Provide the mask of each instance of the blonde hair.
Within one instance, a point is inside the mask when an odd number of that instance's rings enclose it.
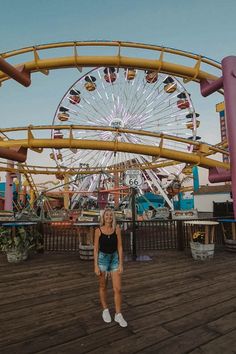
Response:
[[[116,220],[114,211],[110,208],[106,208],[105,210],[101,212],[100,217],[100,225],[101,227],[105,225],[105,221],[104,217],[106,212],[111,212],[113,218],[112,222],[112,226],[113,230],[116,230]]]

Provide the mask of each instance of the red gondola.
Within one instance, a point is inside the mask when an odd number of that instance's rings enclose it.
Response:
[[[80,91],[76,90],[77,89],[74,89],[70,90],[70,93],[69,100],[71,104],[78,104],[80,101],[81,100],[80,95]]]
[[[145,78],[148,84],[149,83],[155,83],[157,81],[158,77],[158,72],[151,70],[147,70],[146,73],[147,74]]]
[[[190,107],[190,103],[187,98],[186,94],[183,92],[181,93],[176,96],[180,99],[177,102],[177,107],[182,110],[185,109],[186,109]]]
[[[59,130],[55,130],[53,137],[55,139],[62,139],[63,137],[63,133]]]
[[[59,180],[63,180],[64,179],[64,175],[60,172],[57,172],[55,175],[55,177]]]
[[[109,68],[105,68],[104,71],[104,78],[107,83],[112,83],[116,81],[117,76],[115,72],[115,68],[113,67],[107,67]]]

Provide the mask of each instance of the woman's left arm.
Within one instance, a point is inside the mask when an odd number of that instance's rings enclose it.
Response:
[[[123,249],[122,245],[121,230],[119,226],[116,226],[117,241],[117,245],[119,260],[119,269],[118,269],[121,274],[123,271]]]

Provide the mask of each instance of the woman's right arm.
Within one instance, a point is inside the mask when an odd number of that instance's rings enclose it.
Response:
[[[100,231],[98,227],[95,231],[94,244],[94,270],[95,274],[99,276],[100,274],[100,270],[98,266],[98,257],[99,243]]]

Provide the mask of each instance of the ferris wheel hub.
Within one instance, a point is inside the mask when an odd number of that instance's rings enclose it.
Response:
[[[122,119],[118,118],[113,118],[110,123],[109,125],[113,128],[124,128],[124,123]]]

